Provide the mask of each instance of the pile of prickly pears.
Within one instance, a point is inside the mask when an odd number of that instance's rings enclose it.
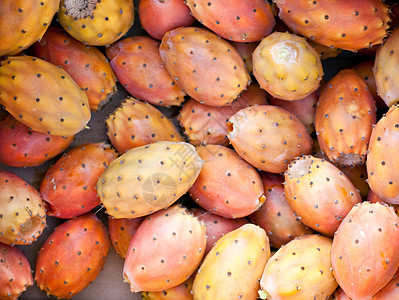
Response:
[[[250,300],[399,299],[399,79],[399,1],[381,0],[245,0],[1,0],[0,10],[0,299],[90,299]]]

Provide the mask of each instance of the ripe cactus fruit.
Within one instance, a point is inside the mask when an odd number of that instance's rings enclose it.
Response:
[[[207,1],[187,0],[186,3],[189,7],[193,16],[202,24],[207,27],[218,35],[228,40],[240,42],[256,42],[267,36],[271,33],[275,23],[275,19],[271,7],[266,1],[258,0],[250,0],[246,1],[234,0],[223,0],[215,1],[213,0]]]
[[[321,149],[333,163],[345,166],[354,166],[364,164],[373,124],[376,122],[376,118],[375,103],[372,95],[364,82],[353,69],[346,69],[341,71],[332,78],[322,90],[317,105],[315,119],[315,124],[316,132],[319,143]]]
[[[289,165],[285,175],[285,183],[284,190],[286,198],[290,206],[293,210],[301,219],[304,224],[325,235],[332,237],[342,220],[349,212],[354,205],[361,202],[362,199],[354,186],[344,173],[328,161],[308,155],[296,159]]]
[[[39,288],[45,291],[49,295],[53,295],[59,298],[70,298],[84,289],[95,279],[102,269],[105,263],[110,247],[110,242],[106,228],[100,220],[93,214],[89,213],[67,221],[57,227],[44,243],[37,257],[35,279]]]
[[[294,158],[303,154],[307,154],[311,152],[313,141],[304,124],[293,114],[281,108],[270,105],[260,105],[242,109],[230,118],[228,122],[229,129],[228,136],[230,141],[237,153],[253,166],[261,170],[273,173],[280,173],[285,171],[288,165]]]
[[[372,132],[370,139],[369,150],[367,158],[367,162],[368,183],[375,194],[385,202],[393,204],[399,204],[399,175],[397,171],[399,167],[399,162],[392,155],[396,150],[399,144],[399,140],[398,136],[399,130],[399,106],[394,104],[389,110],[377,123]]]
[[[88,212],[101,203],[97,193],[96,184],[100,176],[111,162],[117,158],[117,153],[106,143],[102,142],[100,143],[88,143],[76,146],[63,155],[57,162],[48,169],[40,185],[40,193],[47,209],[47,215],[67,219],[82,215]]]
[[[224,146],[218,145],[207,145],[196,148],[198,154],[204,162],[203,167],[197,179],[189,190],[190,195],[198,205],[215,214],[228,218],[241,218],[249,215],[258,209],[266,200],[261,179],[256,169],[245,161],[233,150]]]
[[[68,137],[56,136],[33,131],[10,115],[9,115],[0,120],[0,161],[5,164],[15,167],[28,167],[37,166],[47,161],[56,156],[66,149],[73,142],[74,137]]]
[[[399,250],[399,217],[395,214],[394,209],[379,203],[372,204],[364,202],[353,207],[352,209],[342,222],[337,231],[333,240],[331,252],[331,258],[334,276],[340,286],[350,298],[362,300],[370,299],[391,280],[398,268],[399,264],[399,258],[397,254]]]
[[[323,69],[319,54],[308,43],[306,39],[290,33],[274,32],[262,40],[253,53],[253,73],[261,87],[274,97],[285,100],[299,100],[304,98],[313,92],[318,88],[323,75]]]
[[[14,56],[6,59],[0,62],[0,102],[10,114],[14,116],[17,120],[36,131],[48,134],[66,136],[72,136],[84,128],[90,119],[91,115],[89,106],[86,94],[80,88],[70,76],[67,72],[48,62],[31,56]]]
[[[330,253],[333,241],[329,238],[317,235],[306,235],[298,238],[291,241],[276,252],[268,261],[264,270],[260,283],[262,292],[259,294],[267,293],[271,299],[289,300],[310,299],[328,299],[338,285],[333,275],[331,268],[331,264]]]
[[[353,51],[368,47],[382,43],[387,34],[388,24],[390,19],[387,6],[380,0],[366,0],[362,1],[354,0],[349,0],[344,2],[335,0],[319,1],[312,1],[302,0],[296,1],[274,0],[280,10],[278,15],[289,28],[295,32],[323,45]]]
[[[97,183],[97,191],[101,201],[105,207],[109,215],[115,218],[133,218],[144,216],[170,206],[184,194],[188,191],[198,176],[203,165],[203,161],[198,155],[192,145],[184,142],[179,143],[166,141],[161,141],[147,145],[135,148],[128,151],[112,162],[100,177]]]
[[[113,43],[122,37],[132,27],[134,20],[134,4],[133,0],[103,0],[99,2],[95,0],[62,0],[60,4],[60,8],[57,14],[58,20],[60,24],[71,36],[85,44],[97,46],[104,46]]]
[[[367,198],[370,188],[367,182],[367,170],[365,165],[361,165],[359,166],[351,167],[341,166],[340,169],[346,175],[356,188],[360,195],[363,200],[367,199]]]
[[[178,116],[179,123],[184,130],[184,134],[190,143],[196,146],[210,144],[218,144],[226,146],[229,144],[227,136],[228,130],[227,122],[230,117],[240,110],[248,106],[268,104],[267,100],[267,96],[264,90],[260,89],[259,85],[253,82],[230,106],[213,106],[202,104],[195,100],[191,99],[185,102]]]
[[[391,279],[387,285],[386,285],[374,295],[372,299],[375,300],[397,299],[399,299],[399,272],[396,272],[396,273],[392,279]]]
[[[0,243],[11,245],[17,244],[20,245],[30,244],[36,240],[42,233],[46,225],[46,216],[44,207],[39,192],[25,181],[18,176],[10,172],[4,170],[0,170]]]
[[[342,51],[343,50],[338,48],[326,46],[315,42],[311,39],[309,40],[308,38],[308,42],[315,50],[320,56],[320,59],[323,60],[330,58],[337,57]]]
[[[33,278],[31,268],[28,260],[24,253],[18,248],[7,245],[0,243],[0,299],[17,299],[23,291],[24,292],[29,286],[33,285]]]
[[[259,42],[231,42],[231,43],[236,49],[242,58],[244,62],[246,70],[247,70],[251,75],[253,71],[252,54],[257,46]]]
[[[399,101],[399,85],[397,81],[396,74],[396,67],[399,63],[398,46],[399,28],[392,31],[382,46],[378,48],[375,59],[373,71],[377,89],[379,96],[384,100],[385,104],[389,107],[395,103]]]
[[[164,66],[159,51],[160,42],[152,39],[146,36],[137,36],[124,39],[106,48],[106,54],[110,61],[112,67],[122,85],[132,96],[155,105],[165,106],[180,105],[184,100],[184,92],[175,83]]]
[[[259,209],[249,216],[250,221],[264,229],[269,238],[271,246],[277,249],[299,236],[313,233],[313,231],[301,222],[300,219],[293,211],[290,207],[285,197],[283,184],[284,180],[283,175],[261,172],[260,175],[263,185],[266,197],[266,201]]]
[[[138,6],[138,12],[140,20],[140,23],[144,30],[154,39],[161,40],[167,31],[184,26],[191,26],[195,21],[194,17],[190,14],[190,10],[186,4],[185,6],[184,0],[170,0],[166,1],[162,0],[140,0]]]
[[[270,256],[270,250],[269,241],[264,230],[257,226],[252,224],[246,224],[235,230],[228,233],[218,240],[218,241],[205,258],[195,277],[193,285],[193,294],[195,300],[232,299],[256,299],[259,286],[259,280],[266,263]]]
[[[175,205],[166,209],[155,213],[145,218],[131,239],[125,261],[123,272],[125,280],[130,283],[131,292],[148,291],[152,291],[157,292],[171,288],[180,284],[187,280],[200,264],[203,257],[206,244],[206,230],[204,224],[198,220],[182,207]]]
[[[236,49],[226,41],[219,38],[212,32],[203,28],[189,27],[180,27],[166,33],[162,40],[160,47],[160,54],[167,70],[171,75],[182,90],[194,99],[205,104],[215,106],[223,106],[230,105],[246,87],[250,81],[249,75],[245,68],[243,60]]]
[[[180,142],[184,140],[178,130],[170,119],[169,119],[151,104],[140,101],[133,98],[127,98],[106,118],[107,134],[112,144],[119,153],[123,153],[130,149],[159,141],[169,141]]]
[[[128,218],[116,219],[109,217],[108,220],[108,229],[111,241],[112,244],[118,256],[124,259],[126,256],[130,241],[132,237],[141,223],[144,218],[126,219]]]
[[[31,54],[63,68],[74,80],[86,94],[92,111],[96,111],[107,103],[116,90],[116,77],[107,59],[101,51],[95,47],[86,46],[73,38],[60,28],[54,27],[50,27],[41,40],[33,45],[30,49]]]
[[[0,35],[0,56],[10,55],[14,55],[27,48],[42,37],[46,31],[59,7],[59,0],[34,0],[30,1],[20,0],[3,0],[0,4],[0,28],[2,28]]]
[[[191,292],[192,288],[193,280],[193,276],[189,276],[191,277],[184,282],[176,286],[166,290],[159,292],[141,292],[142,298],[144,300],[193,300],[193,296]]]

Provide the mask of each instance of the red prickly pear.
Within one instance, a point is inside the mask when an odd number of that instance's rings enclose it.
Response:
[[[56,156],[70,146],[74,139],[74,137],[68,137],[56,136],[33,131],[10,115],[0,120],[0,161],[7,165],[15,167],[30,167],[37,166],[47,161]]]
[[[372,204],[364,202],[361,204],[355,205],[342,222],[335,235],[332,243],[331,258],[334,275],[339,285],[350,298],[358,300],[369,300],[391,280],[398,268],[399,264],[399,257],[397,254],[399,250],[399,218],[391,207],[378,203]]]
[[[363,200],[367,198],[370,188],[367,182],[367,170],[365,165],[359,165],[361,166],[349,167],[345,166],[341,167],[339,167],[342,172],[346,175],[356,188],[360,195]]]
[[[46,215],[44,206],[42,200],[38,191],[20,177],[8,171],[0,170],[0,242],[10,245],[19,244],[19,245],[30,244],[36,240],[42,233],[46,225]]]
[[[349,298],[341,288],[338,288],[334,294],[333,300],[351,300],[351,298]]]
[[[175,81],[185,93],[194,99],[205,104],[215,106],[226,106],[231,104],[246,87],[250,81],[249,74],[245,68],[243,60],[236,49],[226,41],[217,37],[217,35],[210,31],[202,28],[192,27],[180,27],[166,33],[162,40],[160,47],[160,54],[167,70]]]
[[[325,59],[337,57],[342,51],[343,50],[338,48],[326,46],[315,42],[311,39],[307,39],[308,43],[312,46],[319,55],[321,60],[325,60]]]
[[[117,158],[117,153],[107,144],[102,142],[100,143],[89,143],[76,146],[67,152],[53,165],[48,169],[40,185],[40,192],[49,216],[67,219],[82,215],[88,212],[101,203],[95,187],[99,177],[113,160]]]
[[[253,71],[252,53],[253,53],[258,44],[257,42],[231,42],[231,43],[236,49],[244,61],[245,67],[249,73],[252,73]]]
[[[17,299],[23,291],[24,292],[29,286],[33,285],[33,278],[31,268],[28,259],[22,251],[16,247],[11,247],[11,246],[0,243],[0,299]]]
[[[204,224],[197,219],[188,212],[184,208],[174,205],[165,210],[157,212],[145,218],[131,239],[125,261],[123,273],[125,280],[130,283],[131,292],[148,291],[152,291],[156,292],[171,288],[182,283],[187,280],[200,264],[203,256],[206,245],[206,230]]]
[[[381,290],[374,295],[372,299],[375,300],[397,299],[399,299],[399,272],[396,272],[396,273],[392,279],[393,280],[390,280],[388,284],[384,286]]]
[[[191,277],[184,282],[176,286],[161,292],[142,292],[142,299],[145,300],[193,300],[193,296],[191,291],[193,282],[194,276],[189,276]]]

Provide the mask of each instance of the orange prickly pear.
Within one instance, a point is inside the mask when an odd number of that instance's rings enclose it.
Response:
[[[193,300],[193,296],[191,291],[194,277],[190,276],[191,277],[184,282],[176,286],[166,290],[159,292],[143,292],[141,293],[142,297],[143,300]]]

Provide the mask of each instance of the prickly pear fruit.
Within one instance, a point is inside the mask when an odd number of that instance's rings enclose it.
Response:
[[[251,84],[230,106],[213,106],[202,104],[195,100],[191,99],[185,102],[178,116],[179,121],[184,130],[184,133],[190,143],[196,146],[210,144],[218,144],[226,146],[229,144],[227,136],[228,130],[227,122],[230,117],[243,108],[254,105],[261,105],[268,104],[266,94],[264,90],[260,89],[259,85],[255,84]]]
[[[70,35],[84,44],[98,46],[104,46],[113,43],[122,37],[132,27],[134,20],[134,4],[133,0],[103,0],[99,2],[95,0],[87,0],[83,1],[75,0],[62,0],[60,4],[60,8],[57,14],[58,20],[61,25]]]
[[[249,215],[258,209],[266,200],[261,179],[256,169],[245,161],[233,150],[224,146],[218,145],[207,145],[196,148],[198,154],[204,162],[203,167],[198,177],[189,191],[190,195],[198,205],[215,214],[228,218],[241,218]]]
[[[20,177],[10,172],[4,170],[0,170],[0,242],[9,245],[20,244],[18,245],[30,244],[36,240],[42,233],[46,225],[46,216],[44,206],[42,200],[38,191]]]
[[[166,141],[183,142],[183,138],[171,120],[169,119],[151,104],[140,101],[133,98],[127,98],[106,118],[107,134],[112,144],[119,153],[123,153],[130,149],[138,147],[159,141]]]
[[[306,235],[298,238],[291,241],[276,252],[268,261],[265,268],[260,282],[261,288],[263,293],[267,293],[271,299],[289,300],[304,299],[328,299],[338,285],[334,278],[331,268],[331,264],[330,253],[333,241],[329,238],[317,235]]]
[[[67,221],[57,227],[44,243],[38,255],[36,263],[36,272],[35,279],[39,288],[47,292],[48,295],[53,295],[59,298],[70,298],[78,293],[88,286],[97,276],[104,266],[110,247],[110,242],[106,228],[100,220],[93,214],[89,213]]]
[[[368,183],[375,194],[385,202],[393,204],[399,204],[399,175],[397,171],[399,167],[399,162],[393,154],[396,150],[399,144],[399,140],[398,136],[399,132],[399,106],[395,104],[389,109],[388,113],[381,118],[373,129],[370,139],[369,149],[368,150],[367,163]]]
[[[284,189],[286,198],[290,206],[293,210],[301,219],[304,224],[325,235],[332,237],[342,220],[349,212],[354,205],[362,201],[361,197],[354,186],[344,173],[328,161],[308,155],[296,159],[289,165],[285,175],[285,184]]]
[[[202,24],[207,27],[218,35],[226,39],[241,42],[255,42],[259,41],[270,34],[275,24],[275,19],[271,7],[266,1],[258,0],[241,1],[239,0],[200,1],[194,0],[187,0],[186,3],[189,7],[193,16]]]
[[[152,0],[140,0],[138,6],[138,12],[140,20],[140,23],[144,30],[154,39],[161,40],[167,31],[184,26],[191,26],[195,21],[194,17],[190,14],[190,10],[183,0],[170,0],[166,1]]]
[[[160,55],[159,50],[160,42],[152,39],[146,36],[136,36],[121,40],[106,48],[106,52],[107,56],[111,62],[111,65],[122,86],[133,96],[143,101],[147,101],[152,104],[163,106],[180,105],[184,100],[184,92],[175,83],[165,68]]]
[[[397,81],[396,74],[396,67],[399,63],[399,55],[397,54],[399,33],[399,28],[392,31],[382,46],[378,48],[375,59],[373,71],[377,89],[379,96],[383,99],[387,106],[390,106],[399,101],[399,85]]]
[[[166,290],[159,292],[142,292],[142,299],[145,300],[193,300],[193,296],[191,292],[194,276],[189,276],[191,277],[184,282],[176,286]]]
[[[10,114],[14,116],[17,120],[36,131],[48,134],[66,136],[72,136],[84,128],[91,116],[88,102],[86,94],[84,93],[67,72],[48,62],[31,56],[14,56],[6,59],[0,62],[0,102]]]
[[[332,0],[322,1],[312,1],[302,0],[296,1],[274,0],[280,10],[278,15],[289,28],[295,32],[323,45],[353,51],[368,47],[382,43],[389,27],[388,23],[390,19],[387,6],[380,0],[367,0],[363,1],[353,0],[349,0],[344,2]]]
[[[155,143],[135,148],[128,151],[112,162],[100,177],[97,184],[97,191],[101,201],[105,207],[108,214],[115,218],[134,218],[146,215],[155,212],[171,205],[188,191],[198,176],[203,165],[203,162],[196,152],[193,146],[184,142],[179,143],[175,142],[161,141]]]
[[[320,59],[323,60],[330,58],[337,57],[342,51],[342,49],[327,46],[317,43],[310,39],[311,40],[307,39],[308,43],[314,48],[316,52],[320,55]]]
[[[171,75],[182,90],[194,99],[205,104],[215,106],[223,106],[230,105],[246,87],[250,81],[249,75],[245,68],[243,60],[236,49],[226,41],[219,38],[212,32],[203,28],[189,27],[180,27],[166,33],[162,40],[160,47],[160,54],[167,70]]]
[[[88,143],[76,146],[63,155],[57,162],[48,169],[40,185],[40,193],[47,209],[47,215],[67,219],[82,215],[88,212],[101,203],[97,193],[96,184],[100,176],[111,162],[117,158],[117,153],[106,143],[102,142],[100,143]]]
[[[285,100],[299,100],[304,98],[313,92],[318,88],[323,75],[323,69],[319,54],[308,43],[305,39],[294,34],[278,32],[274,32],[262,40],[253,53],[253,73],[261,87],[274,97]]]
[[[33,285],[33,278],[31,268],[28,260],[23,252],[19,248],[0,243],[0,299],[17,299],[23,291],[24,292],[29,286]]]
[[[299,218],[290,207],[284,195],[284,177],[278,174],[274,174],[262,172],[260,174],[266,197],[266,201],[259,209],[249,216],[250,221],[264,229],[269,238],[271,246],[277,249],[286,244],[290,241],[299,236],[313,233],[313,231],[301,222]]]
[[[144,218],[128,219],[124,218],[120,219],[115,219],[109,216],[108,221],[108,228],[111,242],[117,254],[123,259],[125,258],[129,245],[130,241],[143,219]]]
[[[249,73],[252,73],[253,71],[252,54],[259,43],[257,42],[231,42],[231,43],[236,49],[244,61],[245,67]]]
[[[350,300],[352,299],[348,297],[343,290],[339,287],[335,292],[334,295],[333,300]]]
[[[182,207],[175,205],[166,209],[155,213],[145,218],[131,239],[126,257],[123,271],[125,280],[130,283],[131,292],[148,291],[152,291],[156,292],[168,289],[180,284],[187,280],[200,264],[203,256],[206,245],[206,230],[204,224],[198,220]]]
[[[246,224],[235,230],[228,233],[218,240],[215,245],[207,255],[202,263],[194,280],[193,287],[194,300],[233,299],[256,299],[259,286],[259,280],[266,263],[270,256],[270,250],[269,241],[264,230],[257,226],[252,224]]]
[[[285,171],[288,165],[294,158],[303,154],[307,154],[311,152],[313,141],[304,124],[293,114],[281,108],[270,105],[260,105],[242,109],[230,118],[228,122],[229,129],[228,136],[230,141],[237,153],[253,166],[261,170],[273,173],[280,173]]]
[[[2,28],[0,35],[0,57],[6,55],[14,55],[27,48],[42,37],[46,31],[59,7],[59,0],[34,0],[30,1],[20,0],[3,0],[0,4],[0,28]]]
[[[205,252],[205,256],[220,238],[229,232],[234,230],[248,223],[248,222],[245,218],[229,219],[212,213],[204,210],[200,208],[194,208],[192,211],[195,217],[204,222],[206,229],[207,238],[207,242]]]
[[[387,285],[386,285],[374,295],[372,299],[375,300],[397,299],[399,299],[399,272],[396,272],[396,273],[392,279],[392,281],[391,279]]]
[[[73,38],[60,28],[54,27],[50,27],[41,40],[33,45],[30,50],[33,55],[63,68],[86,93],[92,111],[96,111],[107,103],[116,90],[116,77],[107,59],[101,51],[95,47],[86,46]]]
[[[315,119],[315,126],[317,136],[321,150],[325,153],[331,162],[346,166],[354,166],[364,164],[373,124],[376,122],[376,118],[375,103],[372,95],[364,82],[353,69],[346,69],[341,71],[332,78],[322,90],[317,105]]]
[[[332,243],[331,258],[334,276],[340,286],[350,298],[359,300],[370,299],[391,280],[398,268],[399,264],[399,258],[397,254],[399,250],[399,218],[395,213],[393,209],[385,205],[378,203],[372,204],[364,202],[353,207],[352,209],[342,222],[335,235]]]
[[[37,166],[47,161],[56,156],[66,149],[73,142],[74,137],[68,137],[56,136],[33,131],[10,115],[0,120],[0,161],[5,164],[15,167],[28,167]]]
[[[356,188],[360,195],[363,200],[367,198],[370,188],[367,182],[367,170],[365,165],[359,165],[361,166],[349,167],[345,166],[341,166],[339,167],[342,172],[346,175]]]

